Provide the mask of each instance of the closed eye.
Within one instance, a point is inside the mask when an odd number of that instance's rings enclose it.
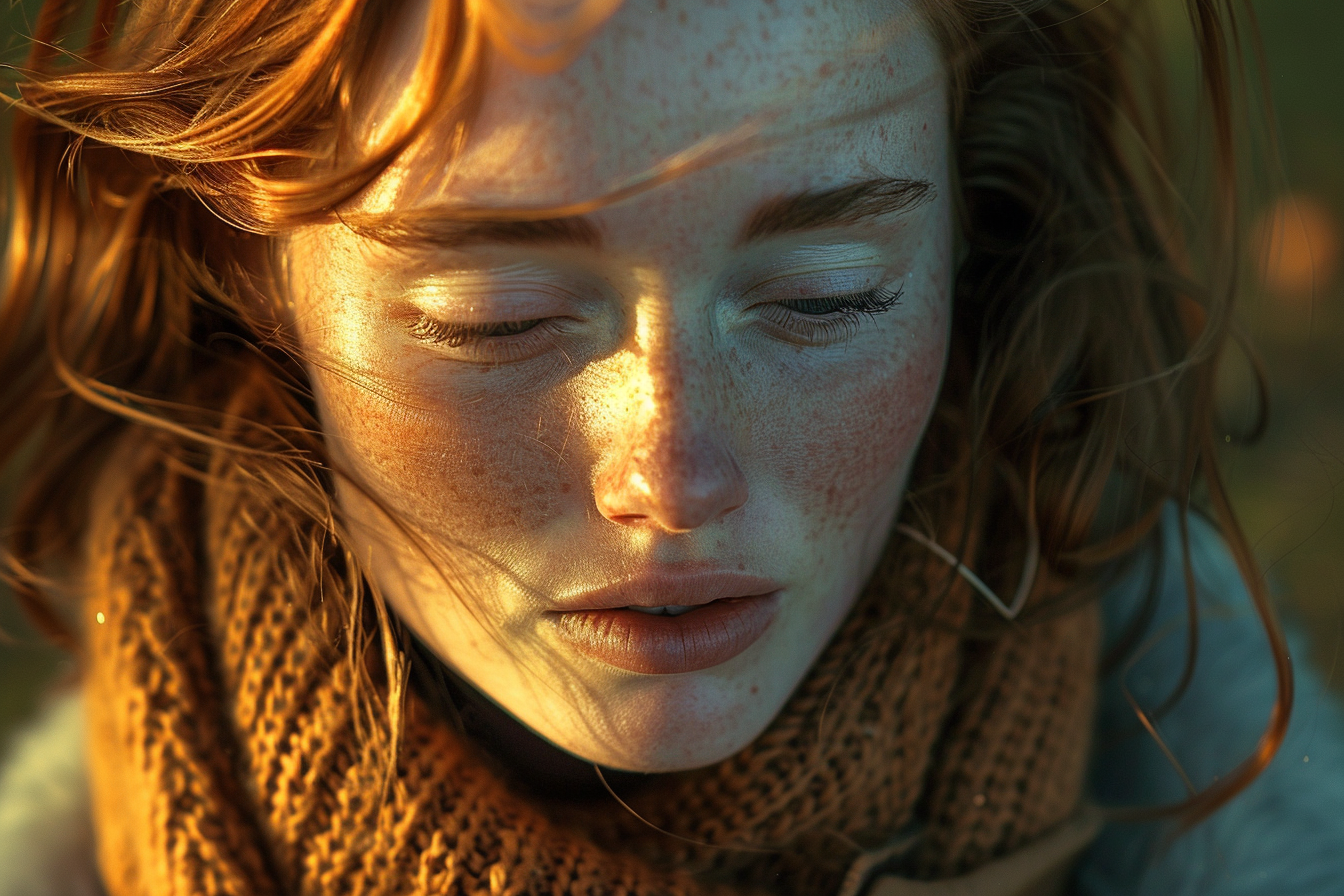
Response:
[[[840,313],[858,313],[874,315],[886,312],[899,303],[903,287],[899,287],[895,291],[879,288],[856,293],[814,298],[786,300],[779,303],[800,314],[813,315],[822,315]]]
[[[447,359],[490,365],[495,365],[521,361],[541,355],[555,346],[557,338],[568,332],[572,320],[565,317],[547,317],[522,320],[475,323],[461,323],[442,320],[426,314],[420,314],[408,322],[407,331],[412,338],[443,352]]]
[[[513,336],[528,332],[543,323],[547,318],[475,324],[461,324],[441,320],[422,314],[409,328],[410,334],[417,339],[431,344],[457,348],[486,339]]]
[[[900,303],[903,287],[893,289],[877,288],[860,292],[810,298],[780,300],[762,305],[761,316],[782,331],[787,339],[813,345],[824,345],[853,338],[864,318],[872,318],[889,311]]]

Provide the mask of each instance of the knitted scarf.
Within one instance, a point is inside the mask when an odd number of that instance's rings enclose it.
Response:
[[[381,722],[361,709],[351,657],[320,623],[324,597],[297,544],[320,536],[259,487],[258,461],[233,459],[204,476],[141,442],[135,463],[118,468],[117,487],[97,499],[87,572],[89,758],[101,873],[110,896],[269,896],[273,894],[585,894],[836,893],[850,869],[879,861],[917,831],[905,872],[926,878],[957,874],[1029,841],[1069,816],[1079,802],[1088,750],[1098,629],[1094,608],[1011,628],[995,640],[970,642],[963,631],[979,605],[946,565],[916,544],[895,540],[853,612],[770,727],[743,751],[711,767],[657,777],[626,799],[567,804],[522,793],[495,762],[409,689]]]

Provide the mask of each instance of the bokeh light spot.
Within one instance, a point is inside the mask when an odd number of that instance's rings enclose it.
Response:
[[[1261,284],[1276,298],[1293,303],[1307,301],[1328,289],[1337,274],[1341,247],[1341,226],[1334,212],[1324,202],[1309,196],[1289,194],[1280,198],[1265,212],[1254,229],[1252,243]]]

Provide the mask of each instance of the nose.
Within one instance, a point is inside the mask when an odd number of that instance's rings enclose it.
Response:
[[[629,409],[609,457],[597,473],[594,492],[599,511],[609,520],[626,525],[654,527],[672,533],[688,532],[724,516],[747,503],[747,482],[735,456],[724,400],[714,400],[710,375],[689,376],[685,359],[670,351],[644,358],[642,374],[646,381],[646,395]]]

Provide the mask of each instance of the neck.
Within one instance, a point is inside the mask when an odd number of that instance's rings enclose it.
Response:
[[[622,794],[653,777],[647,774],[604,768],[561,749],[522,723],[444,663],[413,634],[406,638],[412,673],[412,684],[425,702],[496,763],[511,782],[538,796],[572,801],[610,797],[603,780]]]

